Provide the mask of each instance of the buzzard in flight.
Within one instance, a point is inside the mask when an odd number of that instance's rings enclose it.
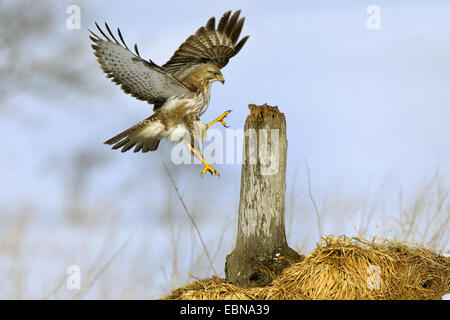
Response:
[[[216,27],[215,18],[210,18],[205,26],[198,29],[196,33],[188,37],[175,52],[168,62],[161,66],[156,65],[153,61],[141,58],[137,46],[134,46],[134,53],[128,48],[119,29],[117,31],[120,43],[105,23],[106,30],[109,36],[96,24],[100,33],[104,38],[98,36],[91,31],[90,39],[94,42],[92,47],[104,72],[127,93],[138,99],[154,105],[154,114],[130,128],[107,140],[105,144],[113,145],[113,149],[121,148],[122,153],[134,147],[134,152],[146,152],[156,150],[161,139],[165,138],[172,142],[178,142],[184,139],[187,149],[204,163],[203,175],[207,172],[218,175],[218,172],[205,161],[194,139],[203,140],[207,129],[213,124],[219,122],[226,127],[224,119],[229,114],[229,110],[207,125],[201,121],[200,117],[207,109],[209,104],[211,84],[216,81],[224,82],[224,78],[220,70],[228,63],[229,59],[238,53],[246,42],[249,36],[239,39],[245,18],[240,18],[240,9],[233,14],[229,11],[224,14]]]

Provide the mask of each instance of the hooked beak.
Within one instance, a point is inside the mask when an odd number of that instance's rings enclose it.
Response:
[[[223,84],[225,83],[225,82],[224,78],[222,74],[220,74],[215,78]]]

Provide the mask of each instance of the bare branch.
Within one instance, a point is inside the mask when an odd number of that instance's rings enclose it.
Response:
[[[200,231],[193,217],[188,210],[186,205],[172,176],[169,170],[164,162],[163,161],[163,165],[171,182],[174,187],[174,188],[183,207],[186,214],[190,220],[195,229],[203,247],[205,253],[208,259],[211,268],[215,276],[216,275],[217,277],[217,273],[214,267],[208,251],[203,239]]]
[[[318,228],[319,238],[319,240],[322,235],[322,232],[320,220],[320,212],[317,205],[315,200],[312,194],[311,179],[310,172],[310,168],[306,159],[304,159],[306,167],[307,167],[307,173],[308,187],[308,191],[309,197],[313,205],[315,213],[316,213]]]

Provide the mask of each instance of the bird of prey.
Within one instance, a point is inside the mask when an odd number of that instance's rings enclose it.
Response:
[[[239,39],[245,18],[240,18],[240,9],[234,13],[228,11],[221,18],[216,28],[215,18],[211,17],[207,23],[186,39],[164,65],[159,66],[151,60],[144,60],[140,55],[136,44],[133,52],[127,47],[119,28],[117,32],[120,43],[105,22],[106,30],[109,36],[95,23],[103,38],[91,32],[92,47],[99,63],[106,76],[121,87],[127,93],[138,99],[154,105],[153,115],[104,142],[114,149],[122,148],[122,153],[134,147],[134,152],[146,152],[156,150],[161,139],[166,139],[172,142],[184,141],[187,149],[203,163],[202,175],[209,171],[212,175],[220,174],[205,161],[195,141],[204,140],[208,127],[218,122],[226,126],[225,118],[231,110],[225,112],[209,124],[203,123],[199,118],[207,109],[209,104],[211,83],[218,81],[224,83],[224,78],[220,69],[227,65],[228,61],[242,49],[249,36]]]

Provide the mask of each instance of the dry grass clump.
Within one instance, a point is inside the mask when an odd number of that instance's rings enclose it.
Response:
[[[183,287],[172,291],[171,294],[163,298],[165,300],[282,300],[286,294],[282,288],[275,288],[271,286],[250,288],[244,289],[229,283],[222,279],[216,276],[214,277],[194,282]],[[290,295],[290,299],[296,299],[298,300],[305,299],[298,294],[294,293]]]
[[[407,245],[403,243],[385,240],[381,241],[369,241],[361,238],[337,237],[325,237],[317,246],[304,260],[285,269],[279,277],[274,280],[270,286],[259,288],[243,289],[228,283],[224,280],[217,277],[195,282],[184,287],[173,291],[166,299],[200,300],[231,299],[270,299],[277,300],[300,299],[375,299],[380,300],[403,299],[439,299],[444,294],[450,292],[450,259],[434,252],[419,245]]]
[[[162,299],[181,300],[247,300],[258,299],[258,292],[264,288],[254,288],[244,289],[226,282],[224,279],[214,276],[215,277],[197,281],[175,290],[168,296]]]
[[[315,250],[301,262],[288,268],[274,281],[273,286],[285,288],[287,292],[299,291],[309,299],[380,299],[384,300],[397,299],[438,299],[446,292],[450,291],[450,259],[436,253],[421,246],[408,246],[403,243],[385,240],[381,242],[369,241],[359,238],[335,237],[327,237],[320,242]]]

